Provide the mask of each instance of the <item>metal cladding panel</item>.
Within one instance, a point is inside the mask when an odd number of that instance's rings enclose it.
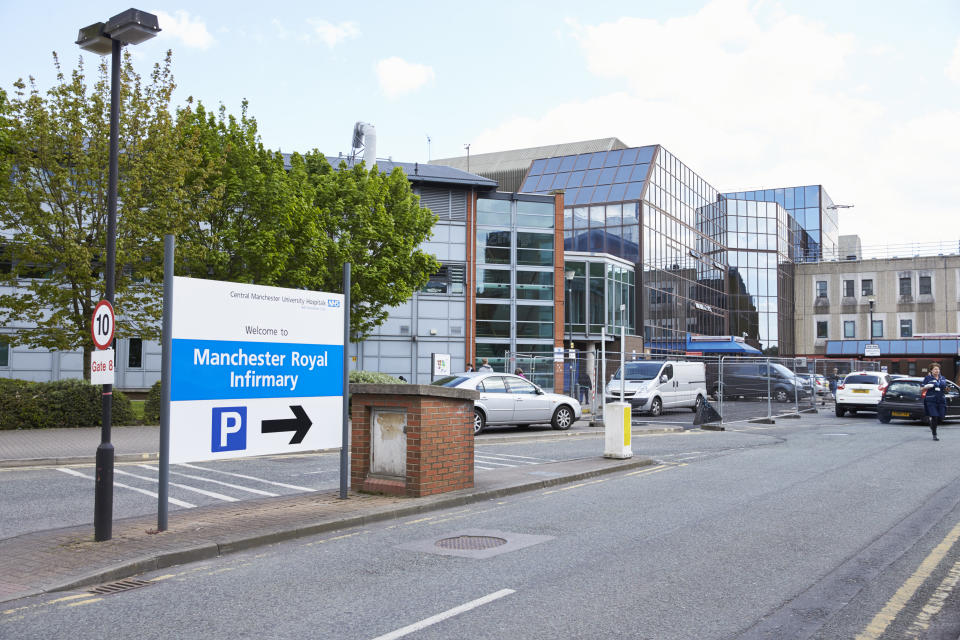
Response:
[[[540,158],[557,157],[599,151],[605,151],[628,148],[626,144],[614,137],[590,140],[480,154],[471,154],[469,158],[470,171],[488,175],[493,172],[506,171],[521,169],[525,172],[533,160]],[[464,156],[432,160],[430,165],[444,165],[465,170],[468,164],[468,158]],[[501,190],[515,191],[513,189],[507,189],[505,185],[501,185]]]

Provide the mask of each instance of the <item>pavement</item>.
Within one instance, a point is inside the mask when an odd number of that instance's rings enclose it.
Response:
[[[396,497],[348,492],[347,499],[340,499],[338,490],[260,499],[170,512],[167,531],[156,533],[156,514],[114,520],[111,541],[94,542],[93,524],[30,533],[0,540],[0,602],[56,591],[77,589],[175,565],[206,559],[267,544],[454,507],[654,464],[650,458],[609,459],[600,456],[491,471],[476,471],[472,488],[419,498]],[[100,429],[54,429],[40,430],[0,431],[0,467],[93,463]],[[158,427],[114,427],[111,436],[117,462],[157,460]],[[603,431],[581,420],[568,432],[541,432],[528,437],[602,436]],[[683,427],[640,426],[634,432],[683,431]],[[503,437],[511,442],[520,438],[512,434]],[[484,443],[497,442],[499,438],[487,438]]]

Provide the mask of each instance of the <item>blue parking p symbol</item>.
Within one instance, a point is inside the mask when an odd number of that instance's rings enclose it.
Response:
[[[211,452],[246,450],[246,432],[247,420],[246,407],[222,407],[212,409],[212,429]]]

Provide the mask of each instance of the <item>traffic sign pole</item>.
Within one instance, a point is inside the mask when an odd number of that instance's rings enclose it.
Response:
[[[102,389],[102,419],[101,442],[96,451],[95,500],[94,524],[96,541],[105,541],[112,539],[112,527],[114,468],[114,448],[111,442],[112,404],[112,384],[103,384]],[[91,335],[94,343],[99,351],[111,347],[115,330],[115,316],[112,304],[114,295],[114,287],[113,266],[108,252],[108,263],[106,275],[106,292],[107,298],[99,301],[95,308],[91,322]]]

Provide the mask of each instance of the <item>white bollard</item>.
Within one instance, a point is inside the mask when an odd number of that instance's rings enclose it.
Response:
[[[631,445],[631,404],[623,402],[613,402],[604,404],[604,412],[605,444],[604,457],[609,458],[625,459],[633,456]]]

